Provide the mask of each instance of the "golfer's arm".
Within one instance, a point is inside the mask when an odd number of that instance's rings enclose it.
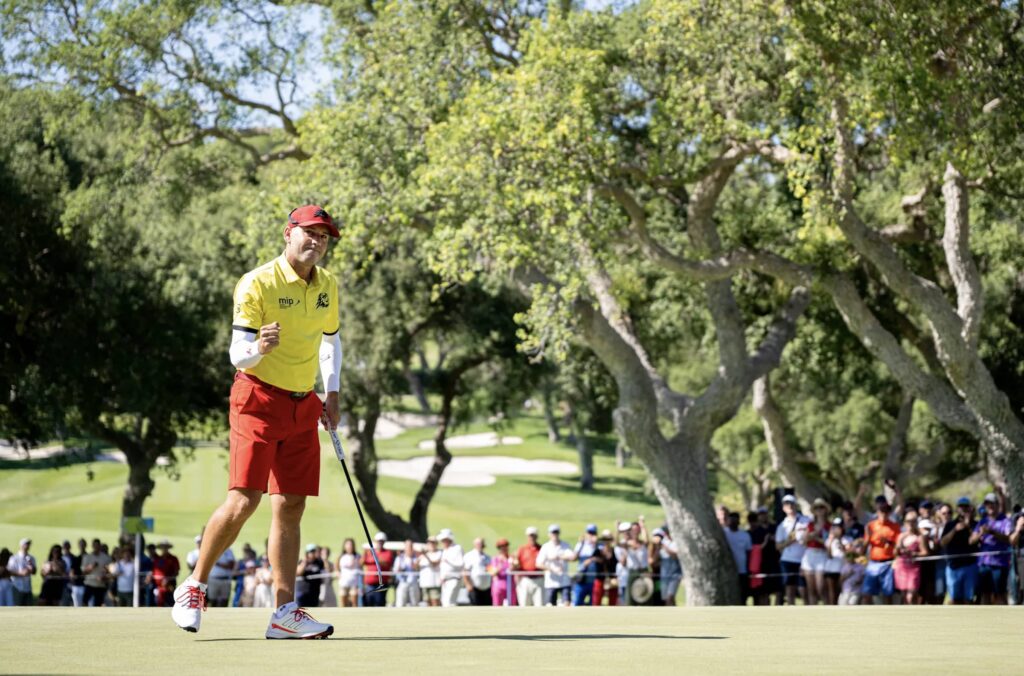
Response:
[[[259,352],[258,341],[259,331],[245,330],[233,328],[229,354],[232,365],[239,369],[255,367],[264,356]]]
[[[338,392],[340,388],[340,376],[343,353],[339,333],[323,335],[319,353],[321,373],[324,385],[324,393]]]

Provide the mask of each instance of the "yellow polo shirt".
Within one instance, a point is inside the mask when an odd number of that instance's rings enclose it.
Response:
[[[280,342],[274,350],[264,356],[256,366],[240,370],[267,383],[290,391],[301,392],[313,390],[319,361],[319,349],[324,335],[332,335],[339,330],[338,292],[335,277],[324,268],[316,267],[310,283],[300,278],[283,255],[243,275],[234,291],[233,329],[257,333],[260,327],[276,322],[280,323]]]

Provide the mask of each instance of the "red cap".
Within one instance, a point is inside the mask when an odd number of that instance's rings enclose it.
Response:
[[[323,208],[317,205],[305,205],[295,209],[289,214],[288,219],[289,227],[308,227],[321,225],[326,227],[331,235],[336,238],[340,237],[340,233],[337,227],[335,226],[331,217]]]

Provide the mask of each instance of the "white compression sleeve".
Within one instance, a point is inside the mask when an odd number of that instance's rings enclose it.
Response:
[[[340,388],[340,375],[342,363],[342,347],[339,332],[323,336],[319,352],[321,373],[324,385],[324,393],[338,392]]]
[[[229,354],[231,362],[236,368],[252,368],[260,362],[263,356],[259,351],[257,342],[258,338],[258,333],[233,328]]]

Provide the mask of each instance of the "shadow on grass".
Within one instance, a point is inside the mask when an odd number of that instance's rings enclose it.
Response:
[[[625,501],[656,506],[659,502],[655,496],[648,496],[643,493],[643,482],[625,477],[596,477],[594,488],[588,491],[582,490],[579,485],[579,475],[575,476],[553,476],[542,478],[511,478],[516,483],[532,486],[542,489],[572,493],[580,495],[613,498]],[[623,486],[618,488],[612,486]]]
[[[607,633],[605,634],[541,634],[537,635],[519,634],[459,635],[417,636],[377,636],[365,637],[349,636],[344,638],[345,642],[362,641],[439,641],[462,640],[498,640],[521,641],[563,641],[609,639],[643,639],[666,640],[726,640],[727,636],[684,636],[653,634],[633,634]],[[254,641],[267,639],[253,638],[218,638],[214,639],[197,639],[197,642]]]

